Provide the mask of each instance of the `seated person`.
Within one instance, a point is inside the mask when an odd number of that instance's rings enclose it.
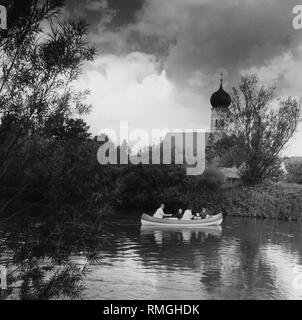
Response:
[[[183,214],[183,210],[181,209],[179,209],[176,215],[176,216],[178,219],[178,220],[182,219]]]
[[[165,217],[170,217],[173,215],[169,214],[165,214],[163,210],[165,206],[166,205],[162,204],[161,203],[160,208],[158,208],[154,215],[152,216],[156,218],[163,219]]]
[[[210,212],[209,214],[206,208],[202,208],[202,217],[203,219],[207,219],[211,217],[211,216]]]
[[[189,209],[185,210],[185,211],[183,215],[182,220],[191,220],[193,217],[192,213],[192,209]]]
[[[207,209],[203,207],[201,211],[201,215],[202,219],[205,219],[207,215]]]
[[[202,219],[200,215],[200,213],[196,213],[194,217],[194,220],[201,220]]]

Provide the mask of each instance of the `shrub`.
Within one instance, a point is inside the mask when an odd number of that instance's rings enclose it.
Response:
[[[228,214],[242,216],[256,217],[280,219],[292,219],[294,220],[301,219],[302,213],[302,187],[296,184],[276,183],[269,182],[264,184],[260,184],[253,187],[241,186],[226,190],[224,203],[227,209]]]
[[[213,191],[221,187],[224,183],[224,177],[223,175],[217,168],[213,167],[209,167],[208,169],[207,167],[203,174],[200,178],[198,183],[198,187],[202,189],[207,190]]]

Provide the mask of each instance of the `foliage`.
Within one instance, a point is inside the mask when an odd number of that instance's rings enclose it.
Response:
[[[117,201],[118,206],[139,209],[149,209],[157,207],[162,202],[164,202],[173,209],[179,207],[182,203],[184,194],[186,190],[186,175],[185,170],[182,166],[170,165],[142,165],[136,166],[130,165],[128,166],[121,166],[119,176],[116,181],[116,185],[114,191],[114,197]]]
[[[76,206],[73,211],[61,212],[48,216],[34,218],[30,217],[18,218],[3,225],[0,231],[1,242],[0,247],[0,264],[6,267],[8,271],[8,290],[1,291],[0,299],[44,299],[59,299],[63,298],[78,299],[82,297],[84,286],[84,279],[89,271],[86,266],[90,262],[97,262],[99,259],[97,255],[99,248],[104,246],[109,236],[104,228],[103,217],[107,214],[106,209],[96,212],[88,212],[83,217]],[[72,259],[75,255],[81,257],[85,261],[84,265]]]
[[[64,1],[56,0],[47,0],[23,1],[13,0],[6,3],[8,10],[10,28],[0,42],[1,55],[0,82],[0,186],[1,198],[6,201],[0,208],[0,213],[8,210],[11,205],[21,201],[47,205],[53,202],[58,206],[65,202],[70,203],[77,199],[84,199],[83,203],[91,203],[88,179],[84,179],[85,169],[85,162],[92,162],[92,156],[95,146],[89,139],[88,126],[82,120],[75,117],[89,111],[90,107],[85,101],[88,91],[79,91],[74,89],[73,82],[78,79],[83,63],[93,59],[96,50],[87,43],[87,24],[82,21],[65,21],[61,12]],[[80,178],[88,182],[81,185]],[[94,166],[89,165],[90,174]]]
[[[242,216],[251,217],[268,218],[279,219],[302,220],[302,188],[298,185],[282,183],[275,183],[269,182],[264,184],[260,184],[256,186],[240,186],[226,190],[225,193],[223,202],[228,214]]]
[[[261,86],[258,77],[254,75],[242,77],[241,82],[238,88],[233,88],[232,97],[232,103],[229,116],[230,120],[226,132],[229,136],[226,141],[219,142],[221,151],[228,154],[225,159],[228,164],[230,158],[234,157],[234,163],[244,163],[243,180],[249,184],[255,184],[280,174],[280,166],[281,162],[279,156],[281,152],[286,144],[296,131],[298,123],[301,119],[301,107],[299,103],[290,97],[282,101],[276,98],[275,93],[275,88],[271,87],[267,88]]]
[[[219,167],[227,167],[225,168],[240,167],[244,163],[246,155],[244,151],[244,141],[242,137],[238,137],[234,135],[224,135],[223,137],[214,143],[213,141],[209,146],[211,158],[208,158],[209,163],[214,163]]]
[[[198,180],[197,186],[200,190],[202,189],[205,191],[214,191],[221,187],[224,183],[224,177],[222,173],[216,168],[212,166],[213,167],[210,167],[206,168],[203,174]]]

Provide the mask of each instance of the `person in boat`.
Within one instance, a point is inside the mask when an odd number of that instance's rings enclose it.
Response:
[[[209,212],[208,214],[208,210],[206,208],[202,208],[202,217],[203,219],[207,219],[211,217],[212,216]]]
[[[203,207],[201,211],[201,218],[204,219],[205,219],[208,213],[207,214],[207,209]]]
[[[193,216],[192,214],[192,210],[193,209],[189,208],[186,210],[185,211],[183,215],[182,220],[192,220]]]
[[[171,217],[171,215],[169,214],[165,214],[163,210],[164,210],[165,205],[163,204],[161,204],[159,208],[157,210],[153,216],[153,217],[157,218],[162,219],[165,217]]]
[[[201,219],[200,213],[196,213],[194,216],[194,220],[201,220],[202,218]]]
[[[179,209],[176,215],[176,217],[179,219],[177,220],[181,220],[183,216],[183,210],[181,209]]]
[[[208,212],[206,215],[206,219],[211,218],[211,216]]]

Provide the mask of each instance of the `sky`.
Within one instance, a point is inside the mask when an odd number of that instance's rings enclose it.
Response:
[[[297,4],[297,0],[112,0],[68,0],[64,12],[72,18],[84,18],[89,24],[89,40],[96,45],[98,51],[95,61],[84,66],[82,75],[78,85],[91,91],[88,101],[93,107],[92,111],[85,119],[91,127],[91,133],[96,134],[106,128],[118,131],[120,121],[128,121],[130,129],[142,128],[151,131],[151,129],[200,129],[209,130],[211,110],[210,97],[219,87],[220,72],[224,73],[224,87],[227,92],[239,84],[241,75],[256,73],[265,84],[276,85],[278,95],[282,98],[289,96],[301,99],[302,67],[302,30],[295,30],[292,25],[294,16],[293,7]],[[298,132],[288,145],[283,154],[289,156],[302,156],[302,124]]]

